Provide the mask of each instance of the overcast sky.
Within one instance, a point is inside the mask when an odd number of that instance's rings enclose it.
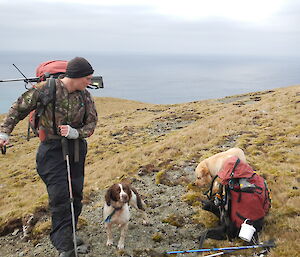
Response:
[[[157,53],[206,54],[284,55],[300,56],[300,0],[154,0],[48,0],[0,0],[0,50],[5,50],[77,51],[117,52]]]

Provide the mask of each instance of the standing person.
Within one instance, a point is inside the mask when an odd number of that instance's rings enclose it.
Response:
[[[92,75],[94,71],[92,67],[88,61],[81,57],[76,57],[68,62],[64,78],[55,79],[56,89],[55,100],[46,105],[39,121],[39,137],[41,141],[37,152],[36,159],[37,171],[47,188],[52,221],[52,229],[50,235],[51,242],[59,252],[59,257],[75,257],[72,228],[72,217],[70,205],[70,198],[68,184],[67,167],[62,150],[62,138],[68,138],[69,154],[75,218],[76,225],[82,209],[84,174],[85,159],[87,152],[87,144],[85,139],[93,134],[98,120],[97,113],[94,102],[90,94],[85,88],[91,83]],[[33,110],[36,110],[41,100],[41,96],[45,94],[46,82],[40,82],[35,88],[31,88],[21,96],[18,99],[12,106],[0,127],[0,146],[8,145],[9,136],[18,122],[23,119]],[[80,245],[82,240],[77,239],[77,244]]]

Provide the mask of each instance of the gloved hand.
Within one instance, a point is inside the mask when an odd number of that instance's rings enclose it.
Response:
[[[7,145],[9,142],[9,138],[8,134],[0,132],[0,147]]]
[[[77,130],[68,125],[60,125],[59,127],[61,135],[62,136],[63,136],[69,139],[77,139],[79,136],[79,134]]]

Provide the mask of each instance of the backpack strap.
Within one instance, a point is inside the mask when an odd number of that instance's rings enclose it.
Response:
[[[220,221],[222,222],[220,223],[225,225],[225,233],[230,241],[232,241],[237,235],[239,231],[239,230],[236,229],[235,223],[233,223],[231,219],[232,205],[232,199],[230,191],[231,191],[230,187],[231,186],[227,185],[225,187],[225,203],[221,210],[221,218]]]
[[[272,201],[271,200],[270,190],[269,190],[266,180],[264,180],[264,184],[265,188],[264,187],[265,193],[264,207],[266,214],[267,214],[271,206]]]
[[[87,97],[86,93],[84,91],[80,91],[83,101],[85,109],[83,121],[83,124],[81,125],[84,125],[87,119],[87,110],[86,109]]]
[[[234,172],[236,168],[240,162],[240,161],[239,157],[236,161],[236,162],[234,166],[230,175],[231,179],[233,177],[234,173]]]
[[[215,176],[212,180],[210,187],[210,188],[203,194],[207,196],[210,201],[214,195],[213,194],[213,189],[214,183],[218,176],[219,175],[215,175]]]
[[[55,111],[56,97],[56,82],[55,78],[49,78],[48,83],[49,83],[50,91],[51,95],[52,93],[52,126],[54,134],[54,135],[58,135],[57,131],[55,115]]]
[[[41,116],[44,112],[47,105],[51,102],[52,102],[52,128],[55,136],[56,134],[57,136],[57,130],[56,126],[55,113],[56,93],[56,79],[52,77],[48,79],[47,78],[47,82],[45,86],[41,92],[39,98],[40,103],[40,108],[37,109],[37,114],[38,118],[36,122],[35,123],[36,128],[38,127],[38,123]]]
[[[30,128],[32,129],[36,136],[38,136],[37,130],[39,123],[40,118],[43,114],[47,105],[51,102],[53,103],[52,109],[53,117],[52,121],[53,123],[52,127],[55,135],[57,135],[57,131],[55,117],[55,113],[56,93],[56,82],[55,78],[49,78],[46,83],[40,91],[39,89],[39,93],[37,107],[33,112],[34,112],[34,121],[32,124],[29,120],[27,135],[27,141],[29,141],[30,137]]]

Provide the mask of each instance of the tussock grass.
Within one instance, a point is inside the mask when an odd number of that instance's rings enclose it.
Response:
[[[159,173],[170,170],[176,166],[188,161],[195,163],[211,155],[235,146],[242,148],[245,152],[248,162],[257,172],[265,177],[272,192],[272,208],[266,222],[266,226],[262,234],[262,240],[276,238],[278,247],[272,251],[271,256],[296,256],[300,251],[298,242],[300,226],[299,219],[299,201],[300,163],[299,159],[300,147],[300,118],[299,114],[300,86],[295,86],[268,91],[245,94],[218,99],[171,105],[154,105],[112,98],[97,98],[96,103],[100,120],[94,135],[88,139],[89,149],[86,165],[85,194],[86,198],[100,188],[104,188],[125,177],[135,176],[142,165],[153,164]],[[23,121],[17,126],[11,138],[12,147],[8,149],[6,156],[0,156],[1,165],[0,180],[0,228],[4,227],[11,220],[19,218],[28,213],[38,210],[40,206],[47,206],[47,197],[45,187],[35,172],[35,152],[39,141],[35,138],[26,143],[26,132],[27,122]],[[194,221],[208,226],[214,224],[215,220],[204,214],[196,204],[193,208],[199,208],[196,212]],[[187,194],[182,198],[191,202],[197,194],[191,192],[192,187],[187,185]]]

